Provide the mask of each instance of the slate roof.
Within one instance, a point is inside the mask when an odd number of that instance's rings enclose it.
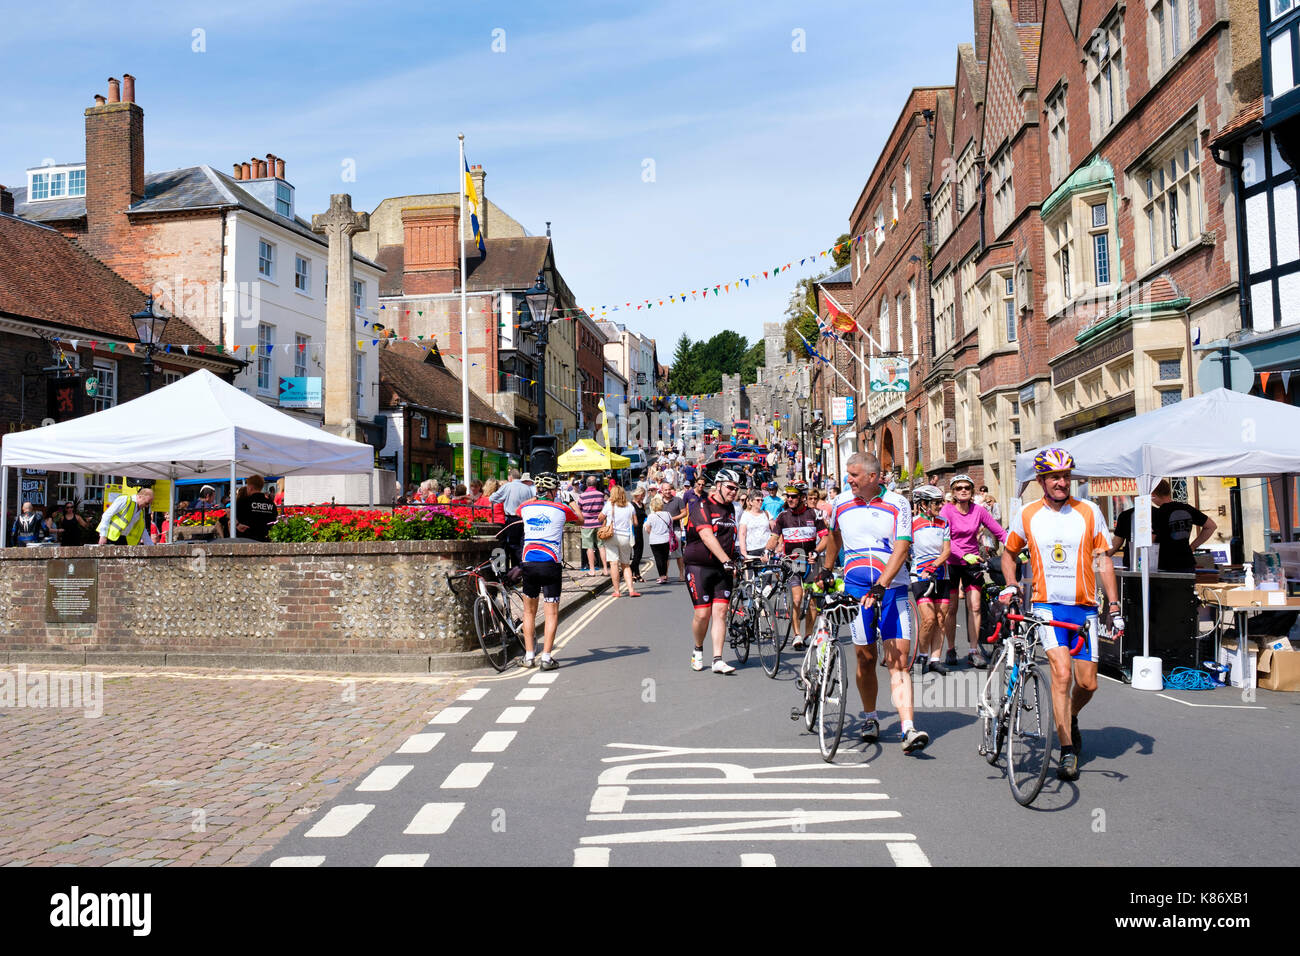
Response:
[[[92,336],[104,336],[128,342],[139,341],[129,316],[145,308],[147,295],[54,229],[13,216],[0,214],[0,313]],[[201,335],[181,318],[172,317],[166,325],[163,344],[218,344]],[[229,358],[232,365],[238,367],[245,363]],[[209,355],[211,359],[221,360],[223,356]]]
[[[379,350],[380,396],[381,407],[390,408],[403,401],[458,419],[462,413],[462,381],[440,364],[440,360],[415,343],[394,342]],[[473,421],[513,430],[514,426],[471,390],[470,395],[470,416]]]
[[[822,279],[815,280],[817,284],[824,285],[824,284],[851,283],[852,279],[851,275],[852,263],[850,262],[841,267]]]

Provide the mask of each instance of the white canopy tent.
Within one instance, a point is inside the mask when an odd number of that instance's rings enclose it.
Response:
[[[28,468],[55,471],[120,474],[167,479],[211,478],[230,481],[232,490],[237,475],[316,475],[370,473],[375,454],[369,445],[340,438],[276,410],[227,383],[207,370],[200,370],[147,395],[97,413],[37,429],[6,435],[0,448],[0,535],[7,532],[8,468]]]
[[[1135,477],[1140,495],[1149,495],[1155,484],[1164,476],[1234,477],[1257,477],[1300,472],[1300,408],[1222,388],[1086,433],[1051,444],[1066,450],[1073,456],[1078,477]],[[1142,560],[1144,658],[1149,652],[1149,559]],[[1033,463],[1037,448],[1017,456],[1017,479],[1021,489],[1035,477]]]

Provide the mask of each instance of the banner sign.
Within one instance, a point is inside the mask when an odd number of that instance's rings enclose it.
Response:
[[[837,425],[850,424],[854,419],[855,399],[852,395],[844,397],[832,397],[832,424]]]
[[[1107,477],[1105,478],[1091,478],[1088,482],[1089,497],[1137,496],[1138,492],[1136,478],[1125,478]]]
[[[909,374],[908,359],[899,357],[870,358],[870,392],[907,392],[909,388]]]
[[[318,409],[322,407],[322,377],[281,377],[280,382],[280,406],[286,408],[301,408]]]

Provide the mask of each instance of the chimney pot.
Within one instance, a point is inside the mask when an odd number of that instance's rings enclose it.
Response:
[[[285,177],[285,161],[281,158],[276,157],[276,178],[283,180]]]
[[[269,152],[264,159],[267,167],[267,176],[274,176],[275,162],[275,156]]]
[[[15,199],[12,193],[4,186],[0,184],[0,213],[10,215],[14,215]]]
[[[105,97],[101,94],[96,94],[94,97],[95,102],[97,107],[105,105],[107,101]]]
[[[120,102],[120,84],[117,78],[110,77],[108,80],[108,103],[114,103]]]
[[[130,73],[124,73],[123,78],[122,101],[131,103],[135,102],[135,79]]]
[[[243,168],[241,163],[233,163],[233,178],[237,180],[243,180],[242,172]]]

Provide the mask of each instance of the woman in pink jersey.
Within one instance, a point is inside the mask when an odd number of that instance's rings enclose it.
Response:
[[[985,667],[985,661],[977,646],[980,632],[982,576],[973,568],[980,558],[979,533],[982,526],[995,536],[999,542],[1006,543],[1007,533],[985,508],[974,503],[974,483],[968,474],[958,474],[949,481],[953,502],[944,505],[939,514],[948,523],[951,540],[951,552],[947,563],[953,589],[949,611],[945,621],[949,663],[956,663],[955,638],[958,598],[964,595],[966,599],[969,652],[969,663],[975,667]]]

